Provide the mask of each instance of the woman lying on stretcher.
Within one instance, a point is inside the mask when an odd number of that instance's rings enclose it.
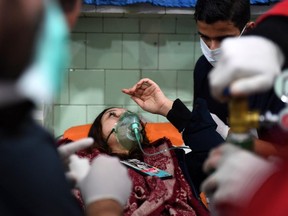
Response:
[[[81,157],[89,158],[91,160],[100,153],[112,155],[118,157],[127,164],[127,160],[134,159],[129,163],[136,165],[133,167],[127,166],[133,183],[133,187],[131,195],[124,210],[124,215],[205,215],[209,215],[209,211],[201,201],[199,195],[194,191],[193,180],[193,176],[189,175],[187,163],[191,154],[185,154],[183,149],[175,149],[169,139],[165,137],[150,143],[145,132],[145,126],[136,114],[128,111],[126,109],[113,107],[114,108],[108,108],[101,112],[95,120],[90,129],[88,136],[94,138],[95,142],[92,147],[77,153]],[[149,173],[145,172],[139,172],[139,166],[134,164],[139,160],[141,166],[147,166]],[[136,127],[136,133],[140,132],[136,136],[133,127]],[[157,171],[151,171],[151,167]],[[81,195],[77,198],[81,199]]]

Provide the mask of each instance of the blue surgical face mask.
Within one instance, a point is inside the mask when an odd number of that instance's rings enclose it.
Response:
[[[200,39],[200,44],[202,52],[206,58],[210,63],[213,67],[214,67],[217,61],[219,61],[220,55],[221,55],[221,51],[220,48],[217,48],[213,50],[210,49],[202,39],[201,37]]]
[[[45,9],[42,26],[38,35],[38,39],[36,43],[36,47],[34,59],[31,65],[20,79],[17,86],[21,93],[37,102],[52,102],[55,95],[58,92],[68,66],[70,58],[69,53],[69,32],[66,20],[60,7],[59,6],[57,1],[51,0],[43,0]]]

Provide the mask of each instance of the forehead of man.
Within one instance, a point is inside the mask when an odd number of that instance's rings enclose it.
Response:
[[[211,38],[211,39],[219,37],[236,36],[240,34],[240,30],[235,26],[233,22],[229,21],[218,21],[214,23],[210,24],[207,23],[202,21],[197,21],[197,27],[199,34],[207,37]]]

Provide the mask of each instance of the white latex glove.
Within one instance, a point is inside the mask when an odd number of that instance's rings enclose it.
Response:
[[[58,147],[58,151],[62,160],[65,166],[69,164],[69,157],[76,152],[80,150],[82,150],[92,145],[94,141],[94,139],[92,138],[84,138],[77,141],[72,142],[64,145],[62,145]]]
[[[223,95],[224,90],[229,89],[229,93],[236,96],[245,95],[257,92],[261,92],[270,89],[274,82],[275,77],[281,72],[281,67],[284,62],[284,57],[281,51],[277,45],[271,41],[262,37],[256,36],[244,36],[240,38],[229,38],[224,40],[221,44],[221,58],[209,75],[209,80],[211,88],[211,94],[216,98],[222,101],[226,99]]]
[[[71,180],[73,180],[76,184],[82,180],[83,180],[84,177],[87,176],[88,172],[89,172],[90,168],[89,160],[86,158],[80,158],[76,155],[74,154],[69,157],[69,172],[66,173],[66,177]]]
[[[217,125],[216,131],[221,135],[224,140],[227,138],[228,133],[230,129],[230,127],[225,124],[218,116],[212,113],[210,113],[212,118],[213,118],[214,121]]]
[[[80,190],[86,206],[89,204],[98,200],[107,199],[112,199],[117,201],[124,206],[129,198],[132,188],[132,183],[130,178],[126,167],[120,163],[119,159],[117,158],[105,155],[100,155],[93,160],[89,171],[87,175],[81,180],[77,184]]]
[[[227,143],[211,151],[209,157],[205,162],[203,167],[205,172],[214,171],[202,184],[201,188],[207,195],[211,201],[212,204],[216,206],[220,204],[233,204],[234,206],[245,207],[249,202],[255,192],[259,189],[261,185],[277,168],[276,164],[274,162],[270,162],[232,144],[227,144]]]

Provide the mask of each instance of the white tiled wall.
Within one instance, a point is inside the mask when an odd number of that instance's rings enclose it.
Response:
[[[108,106],[121,106],[140,113],[149,120],[154,122],[167,121],[164,117],[143,112],[128,96],[120,92],[122,88],[130,87],[143,77],[148,77],[157,82],[167,96],[172,99],[181,98],[191,109],[193,89],[192,83],[195,60],[200,56],[199,40],[192,15],[178,17],[174,15],[154,17],[149,15],[141,17],[131,16],[118,18],[114,17],[82,17],[73,31],[71,38],[71,47],[72,59],[71,66],[67,71],[67,75],[62,86],[62,90],[55,102],[49,118],[49,126],[56,137],[62,134],[69,127],[92,122],[98,113]]]

